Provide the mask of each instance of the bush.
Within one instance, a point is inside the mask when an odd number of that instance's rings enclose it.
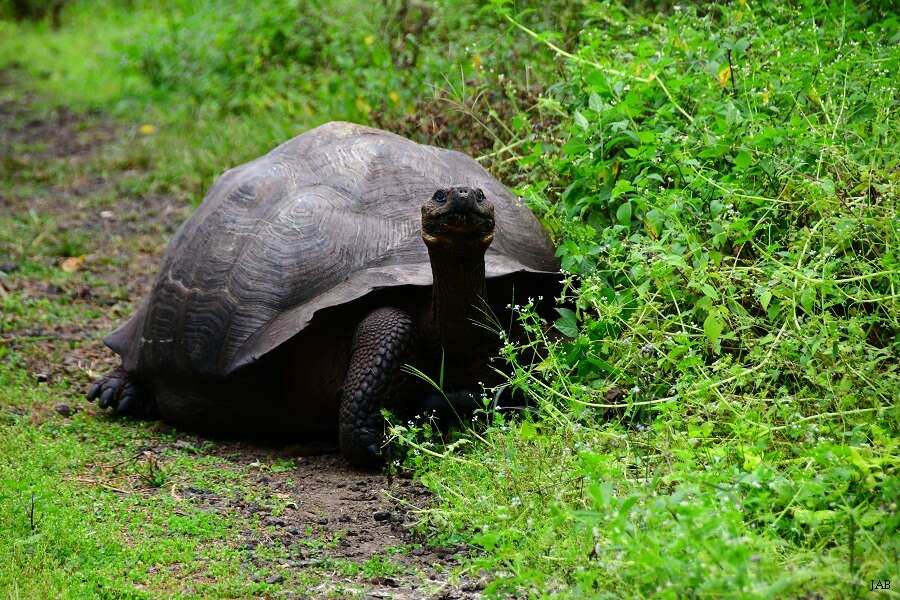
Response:
[[[801,8],[769,4],[678,8],[666,14],[636,14],[616,4],[592,3],[583,10],[578,44],[565,50],[562,37],[519,28],[567,62],[568,74],[541,99],[565,116],[552,132],[533,131],[526,121],[519,129],[520,192],[542,216],[557,238],[572,310],[562,309],[554,327],[565,339],[550,345],[541,363],[523,364],[519,347],[509,344],[504,355],[516,371],[512,383],[534,399],[537,419],[514,424],[497,417],[486,433],[464,436],[468,456],[417,441],[415,429],[395,427],[394,434],[413,445],[413,464],[444,502],[428,514],[435,531],[472,540],[486,551],[477,564],[496,574],[494,592],[529,589],[539,593],[576,589],[575,595],[736,595],[744,597],[852,595],[870,579],[886,578],[897,568],[898,434],[900,245],[897,234],[898,95],[897,17],[892,12],[808,3]],[[545,332],[527,307],[523,315],[536,338]]]
[[[378,3],[337,0],[298,3],[293,0],[279,0],[262,5],[245,1],[205,0],[201,2],[171,2],[152,26],[124,48],[131,67],[146,77],[156,89],[186,95],[195,104],[230,113],[264,110],[299,115],[368,121],[372,114],[398,116],[410,111],[429,90],[460,78],[469,85],[491,81],[490,69],[512,55],[520,56],[518,47],[512,48],[497,31],[497,17],[493,12],[481,10],[475,2],[461,0],[433,3],[399,0]],[[488,55],[493,65],[484,65]]]

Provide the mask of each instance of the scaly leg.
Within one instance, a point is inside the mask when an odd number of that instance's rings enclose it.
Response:
[[[381,451],[384,437],[384,422],[380,409],[398,405],[402,399],[398,397],[404,376],[400,368],[411,359],[413,351],[415,333],[412,319],[406,312],[393,308],[379,308],[370,313],[359,325],[355,334],[349,366],[344,384],[340,407],[339,436],[341,451],[351,464],[358,467],[375,467],[384,461]]]

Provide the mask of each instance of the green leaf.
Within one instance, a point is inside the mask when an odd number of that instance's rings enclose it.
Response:
[[[772,298],[772,294],[770,290],[766,290],[761,293],[759,298],[760,304],[764,311],[767,309]]]
[[[620,179],[616,181],[616,182],[610,195],[611,199],[615,199],[619,196],[627,192],[633,191],[634,188],[631,182],[625,179]]]
[[[761,464],[762,460],[762,457],[758,455],[748,451],[744,453],[743,467],[745,471],[751,471]]]
[[[511,126],[515,131],[520,133],[525,132],[528,130],[530,123],[527,114],[523,113],[518,113],[514,115],[511,121]]]
[[[578,333],[578,328],[576,314],[572,310],[565,308],[558,308],[555,310],[559,313],[560,317],[554,324],[554,327],[564,335],[571,338],[577,337]]]
[[[632,214],[632,207],[630,202],[626,202],[619,206],[616,212],[616,218],[619,223],[625,226],[630,225]]]
[[[606,93],[611,90],[610,86],[604,74],[598,70],[594,70],[587,75],[585,79],[590,89],[602,93]]]
[[[815,287],[807,287],[802,290],[800,297],[800,302],[807,313],[812,314],[815,301],[817,295]]]
[[[479,533],[472,538],[474,543],[484,548],[485,550],[490,551],[496,546],[501,539],[501,534],[497,531],[489,531],[487,532]]]
[[[581,112],[577,111],[574,114],[574,121],[582,130],[587,131],[590,126],[588,121]]]
[[[704,321],[703,326],[704,332],[712,345],[716,348],[718,345],[718,341],[724,328],[724,323],[723,321],[717,312],[710,312]]]
[[[608,362],[598,357],[586,356],[583,358],[587,363],[595,367],[600,371],[616,377],[620,375],[620,370],[618,369]]]
[[[750,167],[752,160],[750,153],[746,151],[741,151],[743,152],[738,153],[734,160],[735,165],[738,169],[743,171]]]
[[[728,147],[724,145],[720,144],[715,144],[707,147],[703,150],[698,153],[698,156],[702,158],[718,158],[727,153]]]
[[[649,211],[645,214],[645,218],[646,224],[652,233],[650,234],[657,237],[662,230],[665,221],[665,214],[658,209],[654,208]]]
[[[720,296],[716,290],[713,286],[707,283],[704,283],[700,286],[705,296],[714,300],[719,300]]]
[[[520,438],[525,441],[528,441],[536,439],[538,435],[537,427],[532,423],[528,421],[524,421],[521,425],[519,430]]]

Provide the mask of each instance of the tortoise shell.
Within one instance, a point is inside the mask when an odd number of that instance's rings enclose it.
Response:
[[[295,137],[260,158],[225,172],[215,183],[196,212],[179,228],[169,245],[151,292],[132,318],[103,341],[122,357],[126,370],[174,375],[222,377],[253,363],[303,330],[320,310],[354,301],[377,289],[398,286],[427,286],[433,283],[429,257],[421,236],[421,206],[437,189],[454,186],[481,188],[496,207],[495,238],[485,256],[488,279],[520,272],[552,272],[559,269],[549,237],[529,209],[475,161],[462,153],[419,144],[389,132],[344,122],[331,122]]]

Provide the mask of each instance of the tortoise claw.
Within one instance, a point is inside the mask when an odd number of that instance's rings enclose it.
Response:
[[[118,404],[115,409],[117,414],[138,417],[149,417],[152,413],[153,403],[147,401],[146,395],[141,387],[128,379],[122,389]]]
[[[126,395],[123,394],[114,410],[117,414],[124,415],[130,414],[135,411],[137,400],[136,396],[132,394]]]
[[[111,386],[105,388],[100,396],[99,400],[99,404],[101,408],[106,408],[112,405],[116,388]]]
[[[116,414],[130,416],[138,418],[153,418],[156,413],[153,399],[127,372],[119,368],[102,377],[91,386],[87,394],[87,401],[97,400],[101,408],[112,408]]]
[[[100,381],[93,383],[90,388],[87,395],[87,401],[93,401],[98,398],[102,388]]]
[[[354,442],[353,446],[346,444],[342,447],[342,451],[351,464],[359,468],[370,469],[379,467],[385,461],[381,451],[381,435],[374,430],[366,427],[355,430]]]

